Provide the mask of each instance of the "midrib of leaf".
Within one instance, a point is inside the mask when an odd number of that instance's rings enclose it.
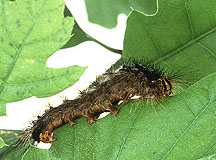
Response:
[[[122,143],[120,147],[116,158],[114,159],[118,160],[120,156],[122,150],[125,144],[128,137],[131,132],[132,129],[134,125],[136,120],[139,113],[140,107],[134,119],[132,124],[129,129],[129,130],[126,135],[125,138],[124,138]]]
[[[156,63],[160,63],[160,62],[165,60],[173,56],[177,53],[187,48],[192,45],[197,43],[198,45],[198,41],[215,32],[216,31],[216,27],[214,27],[214,28],[207,32],[206,32],[203,34],[194,39],[190,40],[189,42],[174,50],[168,53],[164,56],[160,58],[159,58],[154,62]],[[205,49],[208,49],[209,52],[209,49],[205,46]],[[212,52],[211,53],[215,56]]]
[[[2,82],[3,82],[2,86],[0,88],[0,94],[4,88],[5,84],[14,68],[15,65],[22,50],[25,45],[27,40],[31,33],[38,18],[42,12],[46,3],[48,2],[46,1],[45,0],[41,8],[36,15],[32,22],[32,23],[29,28],[22,42],[22,44],[20,48],[18,50],[16,47],[16,55],[13,62],[12,63],[7,73]],[[5,0],[2,0],[2,12],[4,27],[6,32],[10,35],[10,33],[8,31],[6,25],[7,27],[7,22],[5,12]],[[11,43],[13,43],[13,42],[10,38]],[[15,47],[14,43],[13,46]]]
[[[169,155],[172,150],[182,138],[186,133],[193,125],[200,116],[200,115],[204,113],[208,107],[212,102],[216,101],[216,99],[214,99],[208,103],[204,109],[203,107],[203,109],[194,119],[182,133],[177,139],[167,152],[161,159],[162,160],[163,160]]]
[[[210,51],[210,49],[200,43],[197,42],[204,38],[213,33],[216,31],[216,27],[213,27],[212,29],[206,32],[195,38],[191,38],[193,39],[189,41],[185,44],[180,47],[177,48],[161,57],[156,60],[155,59],[155,63],[160,63],[160,62],[165,60],[168,59],[173,56],[177,53],[185,49],[194,44],[203,45],[201,46],[213,55],[213,56],[216,56],[216,55],[214,55],[214,53]],[[187,16],[189,23],[189,27],[191,34],[192,32],[192,37],[194,37],[194,33],[190,18],[190,15],[186,6],[186,1],[185,3],[185,8]]]
[[[204,156],[208,156],[208,154],[211,150],[212,149],[216,146],[216,142],[211,146],[210,147],[203,156],[204,158]]]

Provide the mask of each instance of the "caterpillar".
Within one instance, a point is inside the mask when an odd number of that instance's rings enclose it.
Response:
[[[80,117],[86,117],[90,124],[94,123],[101,113],[108,111],[117,116],[119,111],[118,105],[120,102],[127,103],[135,96],[140,97],[132,101],[136,102],[145,99],[153,99],[156,103],[160,103],[160,98],[164,98],[168,97],[173,94],[173,91],[175,87],[175,83],[179,80],[176,80],[176,74],[166,74],[163,70],[158,68],[153,65],[143,65],[143,62],[134,61],[124,61],[120,67],[116,71],[112,72],[108,72],[107,75],[99,77],[96,81],[91,84],[90,87],[80,93],[78,97],[72,100],[64,100],[62,104],[57,107],[50,107],[42,116],[38,116],[38,119],[32,122],[32,126],[24,131],[26,132],[22,136],[19,141],[30,141],[32,145],[35,142],[39,142],[50,143],[56,140],[54,137],[53,132],[55,129],[67,123],[71,126],[76,124],[76,119]]]

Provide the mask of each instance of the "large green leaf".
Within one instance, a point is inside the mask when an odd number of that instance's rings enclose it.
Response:
[[[116,26],[117,24],[117,16],[122,13],[128,15],[131,9],[132,8],[133,8],[140,11],[141,12],[151,15],[156,13],[157,11],[157,0],[117,0],[119,1],[113,0],[105,1],[97,0],[91,1],[93,0],[85,0],[86,7],[88,15],[88,20],[91,22],[102,25],[103,26],[108,28],[112,28]]]
[[[173,71],[182,70],[186,74],[184,78],[188,80],[188,84],[191,81],[196,81],[216,71],[216,46],[215,48],[216,40],[216,17],[215,13],[216,7],[216,2],[208,0],[204,2],[202,0],[180,1],[174,1],[169,0],[159,3],[159,10],[158,14],[152,17],[148,17],[138,12],[134,11],[131,13],[127,21],[127,27],[125,35],[123,54],[125,58],[132,57],[145,59],[147,61],[158,63],[165,68]]]
[[[96,124],[89,125],[84,118],[78,120],[79,124],[72,127],[66,125],[60,128],[55,131],[55,137],[57,141],[53,143],[51,149],[47,150],[41,150],[37,148],[31,148],[24,159],[38,159],[38,157],[45,159],[62,159],[66,160],[73,159],[153,159],[151,160],[164,159],[176,160],[183,159],[197,159],[209,154],[212,154],[216,152],[215,144],[216,142],[216,127],[215,129],[216,117],[215,115],[216,111],[216,98],[215,91],[216,87],[214,82],[216,78],[216,74],[213,74],[203,79],[177,96],[168,98],[165,102],[152,108],[143,102],[131,103],[127,105],[122,105],[120,113],[118,117],[112,115],[100,120]]]
[[[49,56],[50,56],[67,42],[71,37],[71,33],[73,26],[73,18],[69,17],[64,18],[63,13],[65,3],[61,0],[39,0],[35,1],[23,0],[12,1],[6,0],[1,0],[0,3],[0,49],[0,67],[1,71],[0,76],[0,115],[5,115],[5,103],[21,100],[32,96],[43,97],[54,95],[75,83],[86,69],[84,68],[76,66],[60,69],[52,69],[46,67],[46,62]]]

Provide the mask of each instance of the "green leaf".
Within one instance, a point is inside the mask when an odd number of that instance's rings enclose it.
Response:
[[[24,134],[23,133],[23,131],[21,130],[10,130],[0,129],[0,137],[3,141],[4,144],[9,145],[13,144],[14,142],[14,141],[18,140],[18,135]]]
[[[95,39],[83,31],[80,27],[76,21],[75,22],[74,28],[72,33],[73,35],[73,36],[62,48],[62,49],[67,48],[73,47],[83,42],[88,41],[92,41],[97,43],[103,47],[111,51],[112,52],[120,54],[122,54],[122,50],[117,49],[113,48],[110,47],[106,45]]]
[[[16,147],[14,147],[14,145],[17,141],[19,138],[18,136],[24,133],[23,132],[22,130],[0,130],[0,140],[2,140],[3,144],[4,144],[1,149],[1,146],[0,149],[0,159],[8,160],[12,160],[16,159],[16,160],[20,159],[18,157],[22,158],[21,157],[21,156],[25,151],[26,148],[23,146],[20,147],[22,148]],[[7,157],[4,157],[3,155],[5,152],[7,152],[7,153]],[[7,151],[11,151],[9,152],[8,152]]]
[[[72,33],[73,35],[70,39],[62,48],[62,49],[67,48],[73,47],[85,41],[89,41],[91,40],[90,36],[87,35],[79,26],[75,20],[75,23],[73,27]],[[69,9],[65,6],[64,15],[66,17],[72,17],[72,15]]]
[[[0,148],[4,147],[5,145],[5,144],[1,137],[0,138]]]
[[[204,157],[198,160],[216,160],[216,155],[215,154],[213,155],[209,155],[211,156]]]
[[[174,1],[168,0],[166,1],[162,1],[159,5],[159,11],[156,16],[150,17],[146,16],[134,10],[128,18],[124,42],[123,56],[127,58],[131,57],[140,59],[140,58],[156,63],[160,63],[161,66],[169,70],[175,71],[182,70],[185,74],[184,78],[190,83],[193,81],[193,83],[210,74],[215,72],[216,68],[216,49],[215,45],[216,41],[216,14],[215,16],[216,5],[215,1],[208,0],[204,2],[201,0],[193,1],[195,0],[187,1]]]
[[[64,18],[63,14],[65,3],[61,0],[34,0],[36,1],[22,0],[13,1],[5,0],[0,1],[0,53],[0,60],[1,62],[0,67],[1,71],[0,76],[0,115],[5,115],[5,103],[21,100],[32,96],[41,97],[51,96],[65,89],[75,83],[86,69],[78,66],[73,66],[60,69],[54,69],[46,67],[46,62],[49,56],[50,56],[56,51],[60,49],[71,37],[71,33],[73,26],[75,20],[71,17]]]
[[[83,31],[80,27],[76,21],[75,22],[74,27],[72,33],[73,36],[70,39],[62,48],[62,49],[67,48],[73,47],[83,42],[87,41],[91,41],[95,42],[114,53],[122,54],[122,50],[115,49],[108,46],[95,39]],[[66,7],[65,6],[64,14],[65,18],[66,16],[70,16],[71,17],[72,15],[68,8]]]
[[[93,0],[85,0],[86,7],[88,15],[88,19],[89,21],[103,26],[108,28],[112,28],[116,26],[117,24],[117,16],[122,13],[126,15],[128,15],[131,9],[132,8],[133,8],[142,12],[149,15],[154,14],[157,12],[157,0],[117,0],[119,1],[113,0],[105,1],[97,0],[91,1]]]
[[[54,134],[57,141],[53,142],[51,149],[47,150],[41,150],[37,148],[31,148],[24,159],[36,159],[40,157],[44,159],[62,159],[66,160],[73,159],[155,159],[169,159],[173,160],[177,159],[197,159],[208,154],[212,154],[216,152],[216,148],[214,148],[216,141],[215,137],[216,130],[215,126],[216,120],[216,106],[215,84],[216,74],[212,74],[192,86],[177,96],[171,97],[153,109],[151,106],[147,106],[144,101],[135,103],[130,103],[126,105],[122,105],[120,113],[118,117],[111,115],[103,119],[98,120],[97,123],[90,125],[86,123],[86,119],[82,118],[78,120],[78,125],[71,127],[65,125],[57,129]]]

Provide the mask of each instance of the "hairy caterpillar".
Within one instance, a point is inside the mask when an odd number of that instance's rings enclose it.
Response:
[[[53,130],[58,127],[68,122],[70,126],[76,124],[75,119],[80,117],[84,117],[88,118],[89,124],[94,123],[99,114],[104,112],[109,111],[116,115],[119,113],[117,107],[119,102],[122,101],[126,103],[134,96],[140,96],[135,101],[148,98],[153,99],[158,103],[159,103],[158,97],[165,97],[169,96],[172,92],[172,81],[173,81],[171,77],[165,77],[161,71],[150,69],[150,66],[142,66],[136,63],[131,66],[127,65],[123,65],[121,69],[115,73],[110,73],[109,79],[103,82],[96,85],[93,91],[82,92],[80,96],[73,100],[65,100],[63,104],[55,108],[51,108],[44,113],[37,121],[33,122],[33,127],[31,128],[29,133],[34,140],[40,142],[49,143],[55,140],[53,137]]]
[[[153,66],[149,65],[142,65],[142,63],[135,61],[131,62],[124,62],[121,66],[117,71],[108,73],[108,75],[100,77],[89,88],[82,92],[81,92],[80,96],[73,100],[66,100],[59,106],[54,108],[50,106],[50,109],[45,111],[43,115],[38,117],[38,120],[32,121],[32,127],[26,130],[24,134],[20,139],[21,142],[28,141],[33,144],[35,141],[39,142],[50,143],[55,140],[53,133],[54,129],[55,129],[67,123],[71,126],[76,124],[75,120],[80,117],[84,117],[88,118],[90,124],[96,121],[97,117],[102,113],[106,111],[110,111],[115,115],[117,115],[119,110],[117,107],[120,101],[127,103],[135,96],[139,96],[139,98],[134,100],[135,102],[144,99],[152,99],[159,104],[159,98],[164,98],[170,96],[173,92],[174,84],[176,81],[176,74],[166,75],[163,71]]]

